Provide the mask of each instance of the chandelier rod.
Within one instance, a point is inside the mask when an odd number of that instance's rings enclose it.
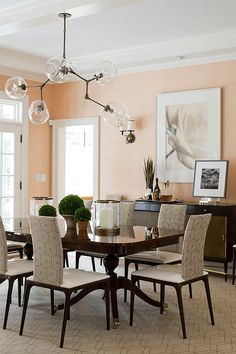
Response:
[[[66,42],[66,17],[64,14],[64,26],[63,33],[64,31],[63,44],[63,58],[66,59],[66,48],[65,50]]]
[[[58,16],[63,18],[64,22],[63,31],[63,59],[66,59],[66,31],[67,33],[66,22],[67,18],[71,17],[71,14],[69,13],[60,13]]]

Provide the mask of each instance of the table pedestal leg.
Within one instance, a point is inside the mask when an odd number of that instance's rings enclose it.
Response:
[[[26,243],[24,247],[23,248],[24,253],[26,256],[28,260],[33,260],[33,247],[32,243]]]
[[[114,271],[117,267],[119,263],[119,259],[118,257],[114,255],[109,254],[104,257],[103,261],[106,271],[106,272],[110,277],[110,282],[111,286],[110,287],[111,303],[113,319],[113,323],[112,328],[116,328],[120,325],[119,318],[117,300],[117,275]]]

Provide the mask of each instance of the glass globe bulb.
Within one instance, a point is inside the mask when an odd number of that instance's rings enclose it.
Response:
[[[47,106],[45,102],[41,100],[36,100],[32,102],[29,109],[29,118],[32,123],[38,125],[44,124],[49,118],[49,112]]]
[[[103,86],[107,84],[109,84],[116,78],[117,74],[117,70],[115,66],[112,62],[106,61],[96,64],[94,71],[94,75],[98,83]]]
[[[112,101],[104,108],[103,114],[104,116],[104,122],[105,120],[106,124],[116,127],[119,127],[126,126],[128,118],[127,108],[122,104],[118,102]]]
[[[71,79],[73,75],[70,71],[71,68],[74,71],[76,71],[76,67],[75,63],[70,60],[63,58],[53,58],[49,59],[46,65],[46,72],[47,76],[50,80],[58,83],[62,83]]]
[[[131,132],[126,136],[125,140],[127,144],[133,143],[134,142],[136,138],[134,134]]]
[[[27,91],[27,84],[25,80],[23,78],[15,76],[7,80],[5,86],[5,91],[8,96],[14,99],[18,99],[23,97],[26,95]]]

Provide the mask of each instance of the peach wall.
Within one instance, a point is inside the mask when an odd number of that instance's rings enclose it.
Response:
[[[136,118],[136,140],[134,144],[127,145],[117,129],[108,126],[100,119],[100,198],[107,194],[116,193],[123,194],[127,198],[132,199],[142,197],[145,191],[145,185],[143,173],[143,160],[149,156],[156,160],[156,95],[161,92],[168,92],[195,89],[218,87],[222,87],[222,153],[221,158],[230,160],[228,184],[227,202],[236,202],[236,194],[234,185],[236,178],[236,121],[236,61],[215,63],[179,68],[144,72],[119,76],[115,82],[109,87],[102,87],[92,84],[90,95],[105,104],[112,100],[123,102],[128,107],[131,118]],[[51,129],[47,124],[42,126],[35,126],[29,124],[29,196],[38,195],[51,195]],[[46,85],[45,96],[52,119],[59,119],[98,116],[102,111],[100,107],[84,99],[84,83],[80,81],[57,85]],[[171,184],[172,191],[175,197],[188,201],[192,199],[192,184]],[[46,183],[36,183],[35,178],[36,173],[45,173],[48,178]],[[30,100],[36,99],[37,90],[29,90]],[[1,85],[7,78],[1,77]]]
[[[161,92],[168,92],[195,89],[221,87],[222,91],[222,159],[230,159],[228,185],[227,202],[236,202],[236,195],[234,184],[236,177],[236,124],[235,120],[236,114],[236,61],[215,63],[179,68],[160,70],[124,75],[119,76],[112,86],[104,87],[93,86],[90,95],[105,104],[112,100],[123,102],[128,107],[130,116],[136,120],[136,140],[134,144],[127,145],[116,128],[106,126],[101,118],[100,149],[100,193],[101,197],[108,193],[122,193],[127,198],[134,198],[143,197],[145,190],[145,185],[143,173],[143,160],[149,156],[156,160],[156,95]],[[101,114],[101,108],[83,99],[84,91],[82,82],[75,82],[62,85],[57,85],[53,88],[52,99],[52,117],[56,119],[87,117]],[[170,184],[174,197],[186,200],[192,200],[192,184]]]
[[[33,196],[51,196],[51,176],[52,172],[51,165],[51,129],[47,124],[40,126],[36,126],[29,122],[29,144],[28,157],[29,161],[28,178],[28,191],[29,199]],[[36,87],[32,89],[28,90],[29,99],[30,103],[34,100],[39,99],[39,91]],[[51,89],[46,87],[45,92],[45,98],[47,102],[49,109],[51,109],[50,105],[51,99]],[[36,173],[45,174],[48,181],[44,182],[36,182]],[[0,84],[3,92],[5,83],[8,77],[4,76],[0,76]],[[27,80],[27,83],[32,85],[38,84],[38,83]],[[28,115],[23,118],[28,119]]]

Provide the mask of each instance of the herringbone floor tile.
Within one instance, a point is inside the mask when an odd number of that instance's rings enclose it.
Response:
[[[18,334],[22,308],[17,308],[17,290],[14,290],[13,299],[9,317],[7,330],[0,329],[0,354],[21,354],[26,353],[33,354],[54,353],[73,354],[77,353],[104,354],[182,354],[188,353],[201,354],[236,354],[236,287],[232,286],[230,280],[225,283],[223,277],[210,274],[210,282],[215,318],[216,325],[211,327],[204,289],[201,283],[193,285],[193,299],[189,299],[188,288],[184,289],[183,294],[187,334],[188,338],[183,341],[175,292],[172,288],[166,288],[166,300],[168,306],[163,315],[159,315],[159,309],[153,307],[136,298],[133,328],[129,326],[129,303],[123,303],[123,291],[118,292],[119,303],[120,327],[106,331],[105,326],[105,312],[102,291],[96,291],[71,308],[71,318],[68,322],[64,346],[63,350],[59,348],[59,341],[62,319],[62,312],[58,311],[53,318],[50,314],[50,301],[49,290],[33,288],[25,325],[24,334],[21,338]],[[3,321],[6,296],[6,286],[3,282],[0,286],[0,321]],[[141,288],[158,300],[158,293],[154,294],[151,284],[142,283]],[[90,259],[83,257],[81,263],[81,268],[91,270]],[[62,302],[63,296],[57,292],[56,297],[56,303]],[[121,259],[118,273],[123,274],[123,263]],[[74,255],[70,253],[70,264],[74,267]],[[102,268],[97,260],[97,271],[103,271],[103,266]]]

